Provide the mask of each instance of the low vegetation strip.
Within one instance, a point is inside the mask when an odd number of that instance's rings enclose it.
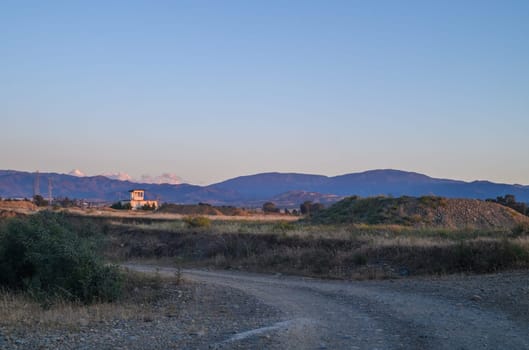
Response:
[[[214,206],[204,203],[200,203],[197,205],[169,204],[164,204],[157,210],[161,213],[168,213],[186,215],[210,215],[233,216],[247,216],[252,214],[246,210],[239,208],[231,206]]]
[[[305,220],[297,222],[283,220],[284,216],[278,216],[275,221],[257,221],[248,217],[243,220],[224,220],[207,216],[182,216],[177,219],[125,218],[91,217],[68,213],[56,214],[44,212],[25,218],[6,219],[0,231],[0,267],[4,284],[12,289],[30,291],[35,294],[63,295],[86,302],[97,299],[115,300],[120,288],[120,277],[95,254],[99,242],[105,241],[105,259],[117,262],[134,259],[149,260],[163,259],[187,267],[199,266],[348,279],[380,278],[397,276],[470,272],[474,273],[493,272],[508,269],[529,268],[529,218],[497,203],[469,200],[455,200],[429,196],[417,198],[408,197],[394,198],[381,197],[367,198],[350,197],[327,209],[318,210]],[[20,245],[23,259],[15,259],[12,252]],[[30,250],[37,247],[45,252],[34,253]],[[18,282],[8,276],[21,276]],[[73,268],[74,263],[81,263],[81,268]],[[64,276],[74,276],[70,281]],[[49,272],[58,267],[56,272]]]
[[[251,232],[251,226],[241,226],[243,232],[238,232],[232,221],[229,226],[217,226],[217,221],[207,228],[182,227],[170,230],[157,228],[126,226],[112,226],[107,230],[110,243],[107,252],[109,258],[119,261],[126,260],[162,259],[185,266],[207,266],[226,269],[237,269],[260,272],[296,274],[329,278],[364,279],[392,277],[403,275],[439,274],[462,272],[481,273],[520,268],[529,268],[529,227],[518,227],[511,231],[429,230],[398,226],[322,226],[287,223],[286,225],[268,226],[270,232]],[[223,232],[221,228],[230,228],[230,233]]]

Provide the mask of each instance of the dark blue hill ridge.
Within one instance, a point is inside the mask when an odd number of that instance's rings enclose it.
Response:
[[[406,195],[412,196],[433,195],[456,198],[471,198],[480,199],[493,198],[507,194],[514,194],[518,201],[529,202],[529,186],[494,183],[489,181],[478,181],[468,182],[456,180],[433,178],[419,173],[388,169],[381,169],[330,177],[321,175],[271,172],[238,177],[207,186],[133,183],[128,181],[113,180],[102,176],[82,177],[53,173],[40,173],[40,194],[47,195],[48,178],[52,180],[54,197],[78,198],[93,201],[104,201],[111,202],[126,198],[131,188],[143,188],[150,199],[158,199],[163,202],[190,203],[207,202],[213,204],[222,204],[242,206],[258,205],[263,202],[282,195],[283,200],[288,201],[288,191],[299,198],[299,192],[312,192],[327,195],[345,196],[356,195],[364,196],[383,195],[399,196]],[[0,198],[32,198],[35,178],[34,173],[11,170],[0,170]]]

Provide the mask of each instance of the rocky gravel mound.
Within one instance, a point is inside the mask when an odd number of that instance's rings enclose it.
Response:
[[[425,224],[431,224],[438,226],[453,228],[483,228],[487,229],[502,228],[511,228],[520,224],[529,224],[529,217],[521,214],[512,209],[496,203],[470,199],[445,199],[442,205],[427,209],[417,208],[416,210],[420,215]]]
[[[470,228],[475,229],[509,229],[519,225],[529,225],[529,217],[521,214],[512,209],[496,203],[470,199],[454,199],[430,196],[422,197],[401,197],[397,198],[381,197],[372,197],[368,198],[350,197],[339,202],[327,209],[315,214],[311,220],[315,223],[333,224],[339,223],[372,224],[392,224],[422,227],[438,227],[460,229]]]

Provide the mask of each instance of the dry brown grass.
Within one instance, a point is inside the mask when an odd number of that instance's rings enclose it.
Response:
[[[229,220],[218,219],[213,221],[210,226],[202,229],[190,227],[182,220],[165,221],[146,223],[124,223],[117,221],[110,221],[111,225],[125,229],[142,230],[149,232],[156,231],[179,234],[194,232],[202,232],[216,235],[223,234],[241,234],[256,235],[277,234],[287,237],[332,240],[346,240],[375,241],[387,245],[396,242],[422,242],[427,245],[436,244],[443,241],[457,241],[481,237],[501,237],[510,235],[513,230],[505,229],[499,229],[489,230],[470,228],[455,229],[431,227],[413,227],[401,225],[389,224],[370,225],[364,224],[318,225],[314,225],[302,222],[297,222],[282,220],[275,221]]]
[[[87,305],[61,300],[57,300],[49,304],[36,302],[27,294],[18,294],[7,291],[0,291],[0,326],[8,328],[19,327],[42,329],[77,329],[95,324],[106,324],[118,320],[139,320],[154,319],[160,313],[153,309],[153,303],[165,297],[168,288],[172,290],[181,283],[179,276],[170,277],[144,274],[137,272],[127,271],[125,275],[125,295],[120,301],[113,303],[98,303]],[[172,303],[165,309],[166,313],[178,313],[178,303]]]
[[[36,205],[29,201],[9,200],[0,200],[0,209],[7,210],[21,210],[25,212],[30,212],[35,211],[39,208]]]
[[[389,237],[371,236],[364,236],[366,246],[372,249],[390,247],[414,247],[418,248],[445,247],[455,244],[450,241],[445,239],[428,237],[406,236]]]
[[[148,219],[165,221],[168,220],[181,220],[188,215],[183,214],[165,213],[136,210],[118,210],[107,208],[88,209],[72,208],[62,209],[62,211],[72,214],[90,217],[106,217],[112,219]],[[215,215],[200,215],[215,221],[245,221],[272,222],[284,220],[285,221],[298,221],[301,217],[279,214],[253,214],[249,215],[239,216]]]
[[[26,295],[16,294],[4,291],[0,293],[0,326],[17,326],[47,328],[71,328],[76,329],[82,326],[86,326],[91,323],[95,323],[108,322],[116,318],[123,319],[132,319],[149,311],[136,304],[124,303],[118,303],[112,304],[106,303],[90,305],[89,306],[62,301],[46,307],[34,301]]]
[[[419,228],[395,225],[311,225],[304,223],[278,222],[274,223],[256,222],[217,221],[204,229],[190,229],[177,222],[135,226],[131,225],[115,227],[109,233],[111,243],[110,256],[117,260],[140,259],[169,259],[179,257],[186,266],[212,266],[218,268],[232,268],[263,272],[278,272],[331,278],[366,279],[400,276],[402,268],[412,274],[432,274],[471,272],[491,272],[508,269],[529,267],[529,234],[521,232],[516,235],[512,230],[488,230],[433,228]]]
[[[57,212],[61,212],[72,215],[89,218],[94,218],[114,220],[118,222],[123,219],[124,220],[138,219],[139,221],[146,220],[157,221],[161,223],[169,221],[180,221],[189,215],[183,214],[167,213],[138,210],[118,210],[110,208],[73,208],[65,208],[53,209]],[[266,214],[250,213],[246,215],[201,215],[213,221],[232,222],[274,222],[283,221],[292,222],[299,221],[301,217],[281,214]],[[44,207],[36,207],[33,203],[24,201],[0,201],[0,210],[9,211],[17,214],[30,215],[42,210],[47,210],[50,208]]]

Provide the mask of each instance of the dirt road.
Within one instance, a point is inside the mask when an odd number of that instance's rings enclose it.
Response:
[[[279,311],[280,319],[269,325],[255,329],[248,329],[209,346],[223,348],[236,348],[243,344],[254,347],[304,349],[529,349],[529,272],[473,277],[453,276],[437,279],[411,279],[392,281],[358,282],[328,281],[287,276],[261,275],[237,272],[185,270],[185,278],[202,283],[237,289],[256,298],[265,304]],[[130,265],[136,270],[174,274],[174,269],[170,268]]]

